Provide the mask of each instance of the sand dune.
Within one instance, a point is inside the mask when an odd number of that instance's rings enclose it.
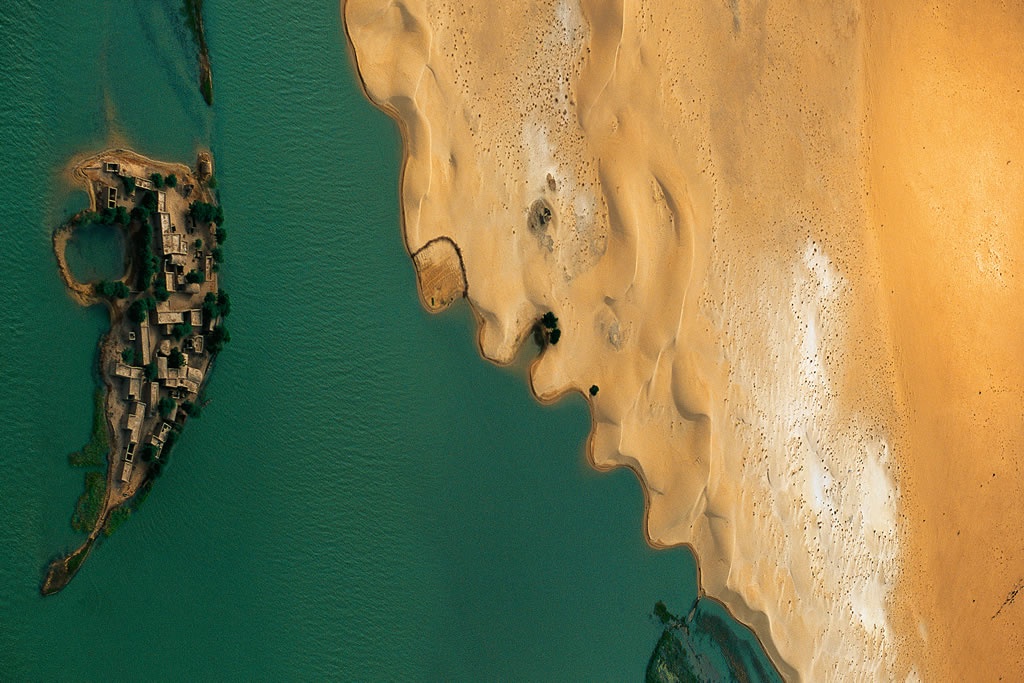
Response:
[[[401,124],[406,150],[401,189],[405,243],[415,259],[424,306],[437,311],[464,291],[478,317],[480,353],[497,363],[509,363],[545,311],[556,313],[563,336],[531,365],[530,382],[541,401],[581,391],[593,406],[589,454],[596,467],[629,466],[642,480],[648,501],[646,532],[653,545],[692,544],[701,563],[701,588],[753,627],[781,672],[789,679],[1022,676],[1019,644],[1022,606],[1007,600],[1023,579],[1021,476],[1014,457],[1024,447],[1024,361],[1021,256],[1024,251],[1024,132],[1021,124],[1024,9],[968,2],[944,11],[922,3],[704,3],[544,0],[523,3],[351,0],[343,5],[346,27],[367,95]]]

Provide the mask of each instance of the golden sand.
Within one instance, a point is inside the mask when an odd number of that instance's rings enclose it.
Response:
[[[1024,156],[1023,7],[992,2],[960,3],[953,10],[922,3],[780,3],[568,0],[446,2],[351,0],[343,5],[347,30],[367,95],[401,124],[406,152],[401,188],[405,241],[411,255],[432,243],[451,243],[465,280],[455,280],[452,254],[416,259],[425,306],[433,286],[453,297],[461,284],[477,316],[481,354],[507,364],[544,311],[556,312],[563,336],[531,366],[531,385],[542,401],[580,390],[592,403],[591,458],[596,467],[629,466],[642,479],[648,503],[646,532],[653,545],[692,544],[700,561],[702,590],[755,630],[778,669],[789,679],[1020,678],[1024,673],[1020,636],[1023,605],[1009,599],[1024,581],[1022,480],[1015,457],[1024,450]]]

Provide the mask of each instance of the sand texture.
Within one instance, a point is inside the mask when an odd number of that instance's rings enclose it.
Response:
[[[754,629],[781,673],[789,680],[987,679],[1024,677],[1022,651],[1024,564],[1019,454],[1024,452],[1024,183],[1024,6],[1012,3],[858,3],[547,0],[526,1],[350,0],[341,9],[366,94],[400,123],[407,152],[400,186],[405,244],[415,259],[424,306],[437,310],[464,293],[478,318],[480,353],[499,364],[511,362],[544,312],[555,312],[563,336],[530,366],[530,383],[541,401],[579,390],[589,399],[594,422],[587,450],[596,467],[628,466],[638,474],[647,495],[647,538],[656,546],[691,544],[699,558],[701,589]]]

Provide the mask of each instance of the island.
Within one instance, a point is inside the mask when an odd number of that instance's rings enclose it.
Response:
[[[196,171],[184,165],[156,161],[125,149],[108,150],[73,163],[70,173],[87,191],[90,204],[53,232],[53,246],[59,272],[71,297],[81,306],[105,305],[110,314],[110,330],[99,342],[98,369],[102,387],[97,390],[92,439],[82,450],[69,456],[72,465],[106,469],[85,473],[85,488],[72,518],[72,526],[88,535],[79,547],[50,562],[40,589],[43,596],[58,592],[72,580],[98,540],[112,532],[146,496],[168,461],[170,452],[188,419],[199,415],[203,405],[203,390],[217,356],[230,337],[223,320],[230,312],[230,296],[220,288],[219,274],[226,237],[223,212],[217,200],[212,157],[208,151],[199,152]],[[98,223],[124,232],[125,268],[121,278],[84,283],[74,279],[65,251],[77,228]]]

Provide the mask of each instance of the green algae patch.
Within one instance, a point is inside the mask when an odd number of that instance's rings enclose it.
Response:
[[[85,476],[85,489],[77,501],[75,511],[72,517],[71,524],[76,531],[89,532],[95,527],[103,508],[106,491],[106,479],[105,474],[97,472],[88,472]]]
[[[70,465],[78,467],[101,467],[106,465],[105,459],[109,449],[109,444],[105,416],[105,405],[106,393],[103,388],[97,388],[94,394],[94,406],[92,430],[89,441],[81,450],[69,454],[68,458]]]

